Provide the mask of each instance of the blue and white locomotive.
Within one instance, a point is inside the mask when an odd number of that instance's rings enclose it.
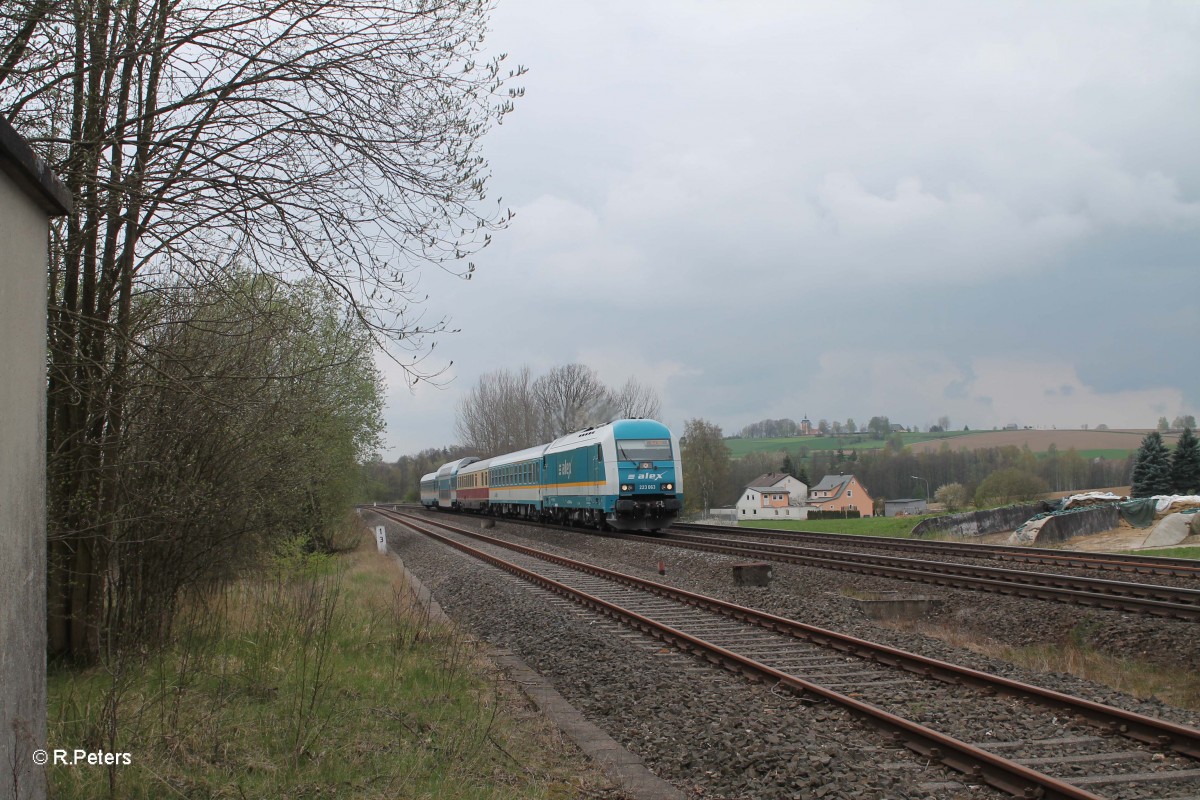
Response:
[[[563,436],[550,443],[484,460],[468,458],[450,462],[421,479],[421,503],[427,507],[448,510],[464,509],[481,513],[625,530],[658,531],[679,515],[683,505],[678,439],[659,421],[640,419],[614,421]]]

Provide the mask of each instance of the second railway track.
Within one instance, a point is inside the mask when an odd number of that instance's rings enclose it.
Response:
[[[694,533],[826,546],[840,548],[884,549],[889,551],[936,556],[940,558],[955,556],[973,559],[1042,565],[1062,568],[1142,575],[1170,576],[1200,580],[1200,563],[1193,559],[1173,558],[1124,553],[1095,553],[1050,549],[1042,547],[1015,546],[956,541],[941,541],[808,531],[788,531],[764,528],[675,522],[669,530],[679,533]]]
[[[752,559],[769,560],[940,586],[1016,596],[1189,621],[1200,621],[1200,577],[1183,567],[1171,566],[1169,574],[1194,587],[1145,583],[1129,579],[1146,571],[1123,570],[1125,580],[1038,570],[1020,570],[980,564],[910,558],[886,553],[799,546],[791,534],[770,535],[770,530],[734,529],[740,533],[730,536],[728,526],[674,526],[661,536],[611,531],[602,535]],[[888,540],[884,543],[855,541],[860,546],[877,548],[906,540]],[[521,523],[556,528],[560,526],[525,521]],[[975,547],[956,543],[955,552]],[[868,540],[874,537],[847,537],[851,540]],[[756,538],[763,533],[767,542]]]
[[[661,541],[669,545],[748,558],[758,558],[958,588],[979,590],[1194,621],[1200,620],[1200,589],[1141,583],[1038,571],[1025,571],[996,567],[907,558],[880,553],[867,553],[806,547],[790,544],[669,532]],[[647,541],[650,537],[626,533],[609,535]]]
[[[544,560],[534,570],[558,592],[568,583],[586,583],[582,593],[612,614],[629,614],[633,625],[739,670],[853,707],[881,724],[894,725],[907,744],[925,755],[1013,793],[1065,797],[1092,797],[1095,790],[1108,797],[1192,796],[1200,792],[1200,772],[1194,759],[1200,752],[1200,731],[1030,687],[906,653],[688,593],[591,568],[582,580],[578,565],[568,567],[560,557],[549,557],[557,564],[550,573]],[[1048,709],[1032,725],[1021,728],[1006,724],[1013,696]],[[941,710],[925,713],[923,720],[960,726],[947,740],[896,712],[927,707]],[[506,542],[488,546],[514,548]],[[534,558],[527,548],[522,558]],[[471,531],[462,534],[485,539]],[[1112,734],[1124,733],[1138,741]]]

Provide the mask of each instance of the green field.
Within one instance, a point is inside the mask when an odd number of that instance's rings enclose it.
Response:
[[[733,458],[740,458],[751,453],[761,452],[770,453],[796,452],[805,447],[809,452],[821,450],[835,451],[839,449],[850,450],[870,450],[881,449],[886,445],[884,440],[874,439],[861,435],[845,435],[840,437],[832,436],[818,436],[746,439],[725,439],[725,443],[728,447]],[[900,433],[905,446],[921,442],[970,435],[971,431],[954,431],[941,433]]]
[[[1166,548],[1126,551],[1134,554],[1170,558],[1200,559],[1200,547],[1194,546],[1184,547]]]
[[[908,538],[915,524],[933,515],[921,516],[891,517],[873,517],[854,519],[797,520],[775,521],[748,521],[738,522],[741,528],[760,528],[827,533],[852,534],[872,536]]]

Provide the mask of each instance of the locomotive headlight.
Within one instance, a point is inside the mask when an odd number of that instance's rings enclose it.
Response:
[[[661,485],[661,491],[673,491],[674,487],[673,483],[668,482]]]
[[[632,484],[624,484],[624,483],[620,485],[620,491],[624,492],[628,492],[633,491],[634,487]]]

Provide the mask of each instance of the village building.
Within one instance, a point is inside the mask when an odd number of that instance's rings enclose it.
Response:
[[[736,505],[737,520],[752,519],[807,519],[806,501],[808,494],[808,486],[796,478],[785,473],[767,473],[756,478],[746,487]]]
[[[874,502],[864,487],[854,475],[826,475],[818,484],[811,489],[808,502],[809,506],[820,511],[835,511],[839,512],[858,511],[861,516],[866,517],[872,516],[874,512]]]
[[[900,516],[919,515],[928,513],[928,505],[925,499],[918,498],[914,499],[907,498],[903,499],[885,500],[885,516],[890,517]]]

